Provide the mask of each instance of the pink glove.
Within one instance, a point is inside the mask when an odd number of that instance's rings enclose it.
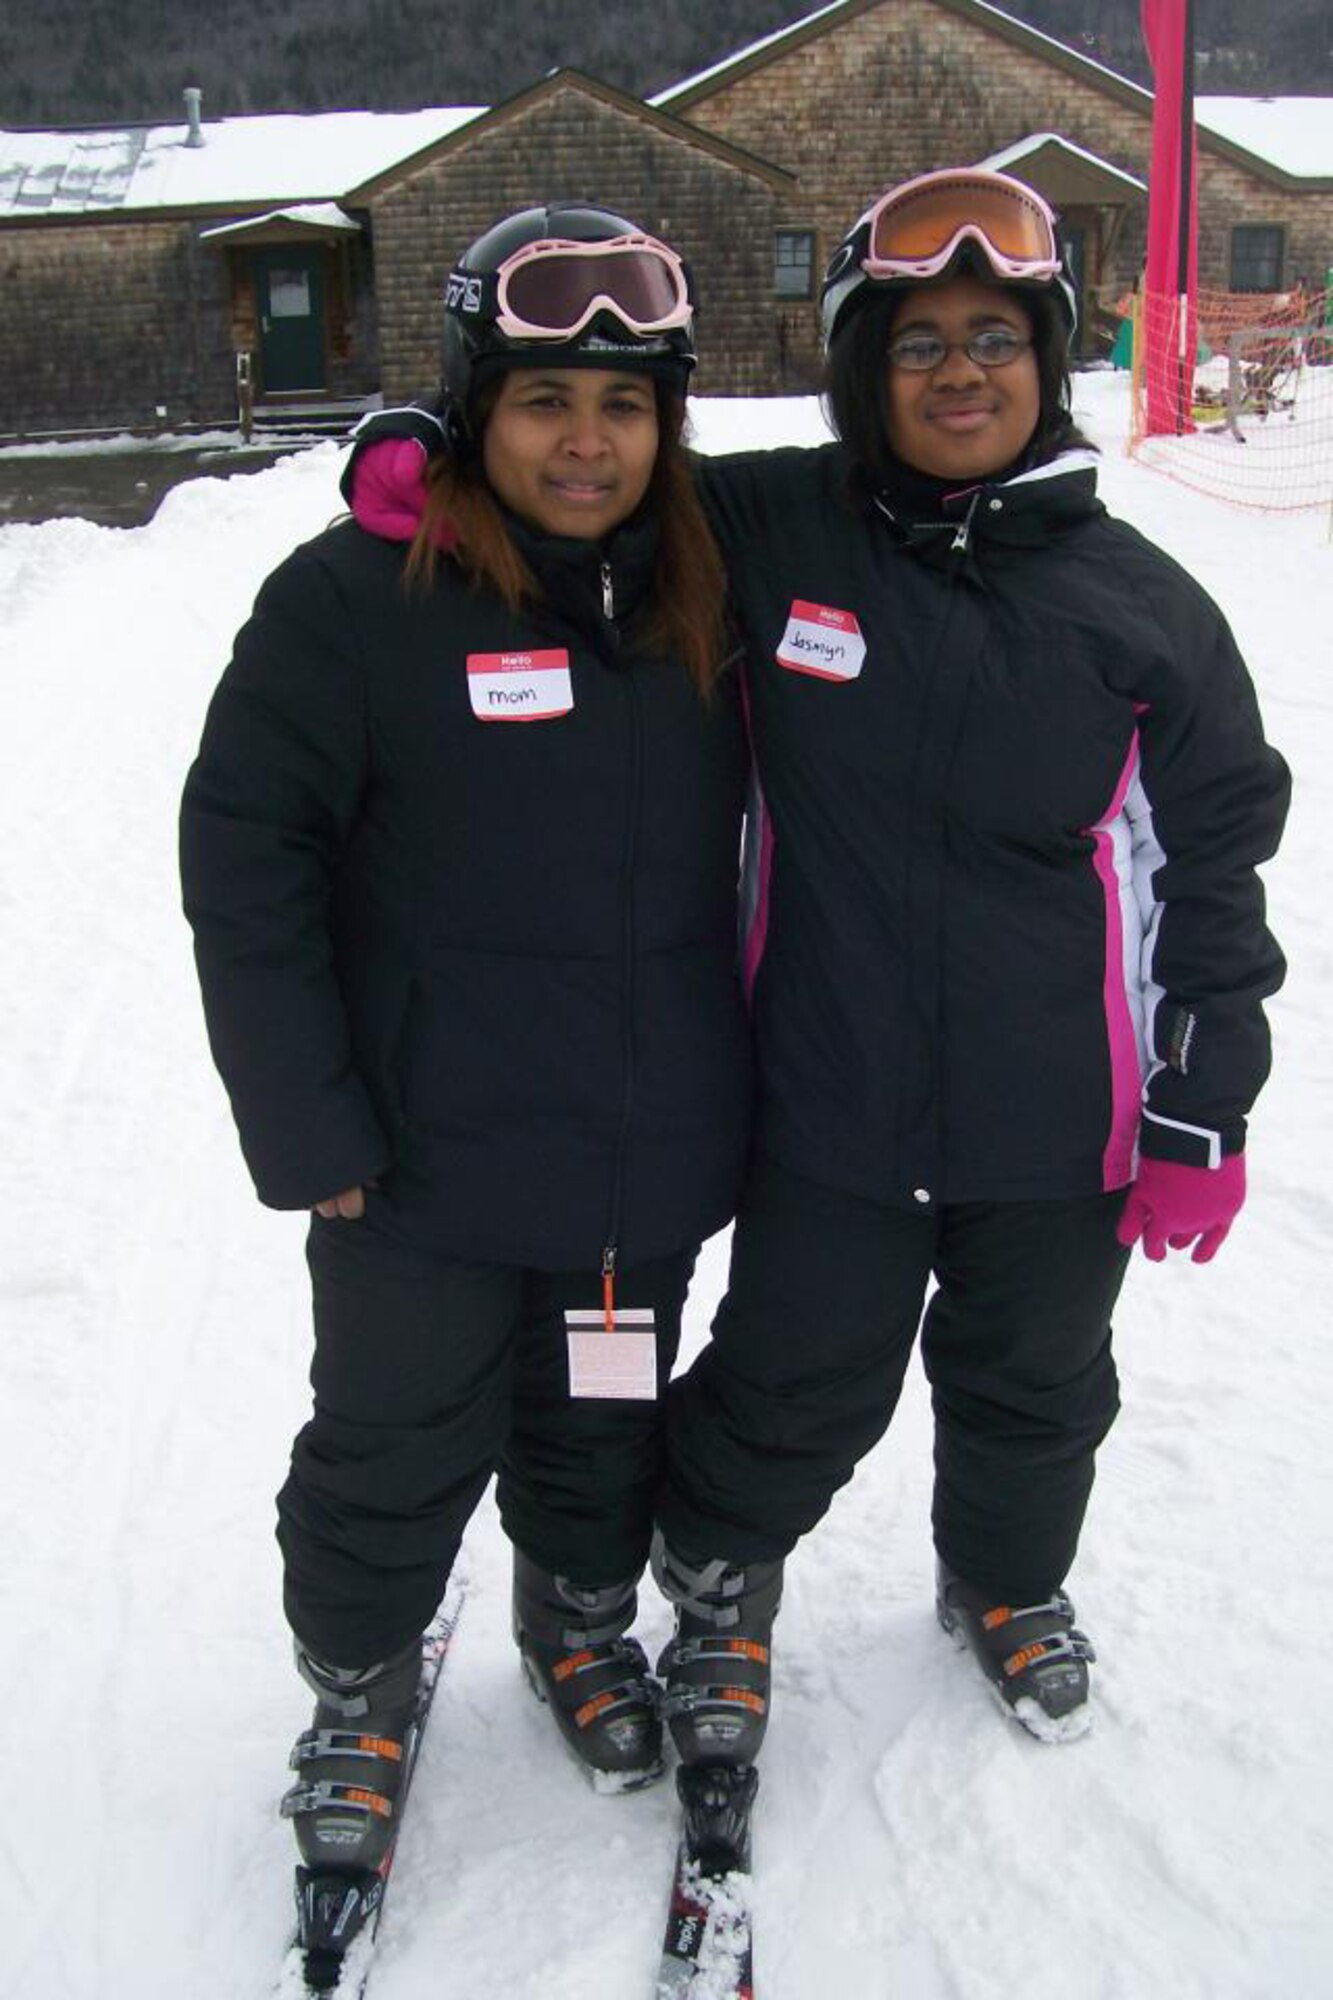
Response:
[[[360,526],[371,533],[389,540],[411,540],[416,533],[426,505],[425,467],[427,462],[424,447],[413,439],[387,439],[365,446],[353,468],[352,513]],[[458,538],[447,528],[437,538],[440,547],[452,547]]]
[[[1209,1169],[1146,1156],[1141,1158],[1137,1180],[1132,1184],[1117,1229],[1118,1242],[1130,1248],[1141,1238],[1144,1253],[1151,1261],[1163,1261],[1168,1247],[1183,1250],[1193,1243],[1192,1262],[1208,1263],[1222,1244],[1247,1195],[1244,1154],[1225,1156],[1218,1168]]]

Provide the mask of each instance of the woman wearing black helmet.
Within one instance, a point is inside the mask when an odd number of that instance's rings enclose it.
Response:
[[[704,1755],[690,1649],[711,1631],[749,1654],[754,1713],[730,1753],[751,1759],[763,1732],[769,1632],[782,1560],[889,1423],[918,1327],[937,1420],[934,1524],[941,1622],[970,1645],[1009,1714],[1048,1741],[1086,1727],[1090,1649],[1064,1593],[1102,1440],[1118,1407],[1109,1325],[1132,1243],[1212,1257],[1244,1199],[1244,1119],[1269,1067],[1262,1002],[1283,977],[1255,869],[1277,847],[1290,783],[1282,759],[1265,744],[1250,682],[1220,612],[1190,578],[1096,500],[1095,461],[1070,416],[1071,292],[1047,204],[1011,176],[960,168],[891,188],[859,221],[831,262],[823,296],[834,445],[700,462],[700,480],[746,645],[749,712],[763,805],[749,823],[747,966],[761,1072],[756,1155],[712,1343],[674,1388],[655,1568],[680,1603],[685,1660],[667,1672],[683,1754]]]
[[[1265,743],[1251,685],[1221,614],[1191,578],[1097,501],[1095,460],[1070,417],[1071,294],[1047,204],[1010,176],[962,169],[917,177],[877,200],[833,258],[823,296],[834,448],[730,461],[704,477],[747,645],[754,748],[768,816],[750,830],[760,852],[754,1007],[761,1085],[756,1155],[713,1342],[672,1396],[668,1487],[658,1515],[667,1547],[742,1565],[776,1560],[812,1525],[890,1420],[918,1328],[935,1411],[934,1528],[940,1621],[971,1648],[1009,1714],[1049,1742],[1087,1725],[1090,1647],[1064,1594],[1102,1441],[1118,1408],[1110,1320],[1133,1241],[1211,1258],[1243,1200],[1245,1116],[1268,1070],[1262,1002],[1283,976],[1254,868],[1276,849],[1289,791],[1285,764]]]
[[[722,570],[681,451],[685,383],[693,358],[689,278],[675,253],[608,211],[567,206],[513,216],[474,244],[450,279],[445,342],[447,418],[422,530],[410,554],[346,521],[297,551],[267,581],[213,700],[182,805],[182,874],[213,1047],[261,1200],[277,1208],[313,1208],[314,1404],[278,1503],[287,1613],[318,1705],[286,1807],[312,1871],[373,1870],[387,1849],[424,1628],[441,1593],[468,1517],[497,1465],[499,1510],[516,1547],[515,1623],[529,1675],[595,1780],[609,1790],[645,1782],[661,1770],[661,1724],[631,1624],[661,1466],[662,1402],[697,1244],[732,1215],[745,1154],[750,1090],[747,1025],[735,961],[736,877],[747,763],[734,677],[723,674]]]

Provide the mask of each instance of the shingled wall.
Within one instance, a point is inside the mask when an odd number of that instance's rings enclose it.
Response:
[[[442,285],[458,253],[498,217],[548,200],[587,199],[626,216],[672,243],[691,262],[703,303],[699,321],[701,363],[694,384],[703,393],[762,393],[773,389],[778,339],[769,291],[775,195],[770,179],[719,159],[702,147],[664,133],[658,120],[602,101],[570,84],[446,147],[416,170],[369,198],[374,224],[380,358],[386,399],[410,395],[437,378]]]
[[[201,266],[188,224],[134,222],[10,228],[0,238],[0,285],[5,301],[0,320],[0,432],[152,424],[159,403],[176,419],[210,399],[210,349],[221,300],[218,271]]]
[[[356,197],[370,231],[338,255],[330,286],[329,395],[407,397],[436,380],[442,284],[457,252],[500,215],[543,200],[585,197],[619,210],[681,247],[694,267],[701,296],[699,392],[772,395],[816,388],[821,365],[816,304],[774,296],[774,231],[813,230],[817,272],[849,223],[881,187],[929,167],[979,159],[1038,132],[1052,132],[1146,180],[1151,150],[1151,103],[1112,79],[1100,85],[1054,44],[1037,51],[960,0],[864,0],[794,36],[784,51],[668,105],[668,119],[588,79],[555,79],[458,133]],[[257,344],[243,252],[203,244],[200,232],[232,217],[25,220],[0,232],[0,433],[158,424],[235,421],[235,349]],[[1321,277],[1333,258],[1333,191],[1284,192],[1205,140],[1200,145],[1200,282],[1227,286],[1232,228],[1239,223],[1279,224],[1285,235],[1284,278]],[[1146,201],[1133,199],[1102,288],[1114,300],[1141,269]]]
[[[0,436],[124,428],[137,431],[206,424],[234,424],[237,418],[236,349],[258,345],[251,300],[248,316],[244,256],[202,243],[199,232],[231,218],[200,220],[122,220],[12,227],[0,232]],[[340,310],[330,314],[328,393],[333,397],[373,393],[377,370],[363,284],[356,283],[365,252],[332,250],[329,294]]]
[[[797,175],[801,192],[779,204],[776,225],[817,231],[816,258],[821,266],[850,223],[883,187],[930,168],[979,160],[1035,133],[1054,132],[1146,181],[1151,157],[1151,104],[1125,101],[1063,65],[1056,50],[1039,56],[945,0],[881,0],[832,25],[813,29],[791,48],[691,101],[688,95],[668,107],[675,115],[768,158]],[[1230,232],[1235,223],[1277,223],[1286,231],[1285,279],[1302,271],[1320,275],[1333,252],[1333,194],[1286,194],[1206,147],[1200,145],[1200,283],[1225,288],[1229,279]],[[1132,206],[1107,279],[1116,290],[1132,285],[1142,266],[1147,197]],[[795,349],[792,366],[818,378],[818,313],[811,307],[793,309]]]

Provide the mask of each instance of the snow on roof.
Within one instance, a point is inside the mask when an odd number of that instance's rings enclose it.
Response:
[[[203,124],[204,145],[191,149],[187,122],[153,127],[72,131],[0,131],[0,217],[35,213],[76,214],[179,208],[246,206],[259,202],[334,200],[481,115],[484,107],[442,107],[402,113],[352,111],[229,118]]]
[[[362,227],[334,202],[289,205],[240,221],[217,226],[199,231],[200,240],[233,239],[249,236],[276,223],[293,224],[305,229],[341,234],[358,234]]]
[[[1198,96],[1195,105],[1197,125],[1241,147],[1294,177],[1333,178],[1333,99],[1326,96],[1277,97]]]

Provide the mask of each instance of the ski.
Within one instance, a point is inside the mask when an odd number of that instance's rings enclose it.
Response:
[[[403,1778],[398,1797],[399,1829],[377,1869],[354,1872],[317,1871],[298,1864],[295,1871],[296,1933],[288,1947],[274,2000],[363,2000],[370,1976],[373,1953],[414,1771],[439,1680],[456,1628],[464,1597],[464,1582],[455,1575],[423,1637],[421,1676],[412,1720],[405,1738]]]
[[[677,1768],[677,1786],[684,1814],[656,1988],[656,2000],[755,2000],[750,1864],[752,1808],[758,1784],[755,1767],[709,1767],[688,1765]]]

